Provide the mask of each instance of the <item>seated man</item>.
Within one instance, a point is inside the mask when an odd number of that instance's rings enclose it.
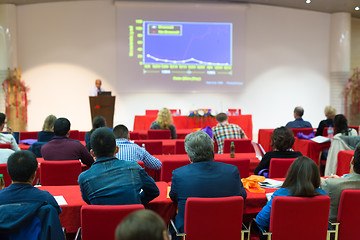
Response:
[[[12,184],[0,191],[0,206],[2,213],[0,217],[0,228],[2,228],[4,223],[8,227],[13,224],[14,225],[10,227],[14,227],[20,223],[20,219],[24,217],[18,213],[23,213],[28,216],[36,216],[36,214],[44,204],[49,204],[52,212],[56,212],[54,217],[53,215],[51,220],[48,219],[44,222],[42,221],[41,231],[47,231],[48,233],[41,232],[44,234],[50,234],[53,238],[50,239],[64,239],[64,235],[62,231],[60,221],[58,215],[62,212],[58,204],[54,198],[49,192],[40,190],[32,185],[35,178],[38,165],[37,159],[33,153],[29,151],[17,151],[10,156],[7,163],[7,167],[9,175],[12,180]],[[20,227],[26,227],[23,222]],[[1,236],[0,239],[4,239]]]
[[[354,153],[354,155],[350,163],[350,173],[341,177],[334,175],[331,176],[322,182],[321,187],[331,199],[329,218],[330,221],[335,222],[337,221],[337,218],[339,203],[342,191],[345,189],[360,189],[360,147],[359,144]]]
[[[306,121],[303,120],[302,117],[304,113],[304,109],[302,107],[298,106],[294,108],[294,116],[295,120],[293,121],[288,122],[286,125],[286,127],[291,128],[312,128],[312,126],[310,122]]]
[[[107,205],[146,204],[155,198],[159,195],[159,190],[154,181],[136,162],[120,160],[114,157],[119,148],[116,144],[115,137],[111,130],[105,127],[95,129],[91,136],[90,140],[92,148],[90,151],[96,160],[90,169],[80,174],[78,180],[82,194],[83,199],[86,203],[96,205]]]
[[[227,115],[224,113],[220,113],[216,116],[216,121],[217,119],[218,123],[215,127],[212,128],[213,136],[216,141],[218,145],[218,153],[223,153],[223,148],[224,140],[227,139],[247,139],[247,137],[245,133],[238,125],[234,124],[229,124]]]
[[[197,131],[186,136],[185,141],[185,149],[188,155],[191,164],[185,166],[174,170],[171,185],[170,197],[173,201],[178,203],[178,213],[175,218],[175,224],[180,233],[184,231],[184,220],[185,204],[188,197],[218,197],[241,196],[245,199],[247,194],[242,184],[238,169],[236,166],[214,161],[214,148],[212,140],[209,135],[202,131]]]
[[[5,125],[6,116],[4,113],[0,113],[0,139],[0,143],[10,143],[11,145],[12,150],[17,151],[21,150],[20,149],[15,139],[12,134],[12,130],[10,128],[6,129],[8,130],[8,134],[1,133],[4,129]]]
[[[136,144],[129,141],[129,132],[126,126],[122,125],[117,125],[113,130],[113,132],[116,138],[116,144],[119,148],[118,154],[117,152],[115,156],[119,159],[127,161],[140,161],[144,162],[145,167],[157,170],[160,170],[162,165],[160,161],[147,152],[144,148]]]
[[[86,164],[87,166],[91,166],[94,161],[93,158],[87,149],[77,140],[69,139],[70,131],[70,121],[65,118],[58,118],[54,124],[54,131],[55,137],[49,142],[42,146],[41,151],[42,157],[43,155],[44,160],[78,160],[80,159],[82,163]]]

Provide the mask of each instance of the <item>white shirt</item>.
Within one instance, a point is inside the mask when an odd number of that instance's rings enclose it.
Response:
[[[89,96],[98,96],[98,92],[100,91],[101,92],[105,91],[105,89],[101,87],[100,86],[100,90],[98,90],[98,89],[95,85],[90,91]]]
[[[7,163],[7,161],[10,155],[16,151],[9,149],[0,149],[0,164],[5,163]]]
[[[20,151],[21,150],[16,142],[15,138],[10,134],[6,134],[0,133],[0,143],[10,143],[12,148],[12,150],[16,151]]]

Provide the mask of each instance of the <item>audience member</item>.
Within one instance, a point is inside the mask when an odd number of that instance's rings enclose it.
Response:
[[[77,140],[69,139],[70,129],[71,124],[69,120],[65,118],[58,118],[54,124],[54,131],[55,137],[49,142],[42,146],[41,151],[42,157],[43,155],[44,160],[76,160],[80,159],[82,163],[86,164],[87,166],[91,166],[94,161],[88,150]]]
[[[339,151],[346,150],[353,150],[357,143],[353,141],[349,141],[352,137],[357,136],[357,131],[354,129],[348,128],[347,118],[342,114],[337,114],[334,119],[334,129],[335,134],[332,140],[329,150],[326,162],[324,176],[330,176],[335,174],[337,169],[337,156]]]
[[[307,157],[298,157],[292,164],[290,167],[282,187],[274,192],[270,199],[261,211],[257,214],[256,219],[256,223],[263,228],[268,227],[270,223],[271,209],[273,198],[277,196],[284,196],[307,197],[312,197],[318,195],[327,195],[323,190],[319,188],[320,184],[320,173],[318,168],[315,162],[311,159]]]
[[[38,138],[38,142],[49,142],[54,136],[54,124],[57,118],[53,115],[48,115],[50,116],[47,116],[43,124],[42,131],[39,132],[37,138]]]
[[[202,131],[198,131],[193,133],[188,134],[185,139],[185,149],[188,155],[191,164],[185,166],[174,170],[171,185],[170,198],[178,204],[178,212],[175,218],[175,224],[179,232],[184,232],[184,222],[185,204],[188,197],[216,197],[241,196],[245,199],[247,195],[242,183],[237,166],[213,161],[214,157],[214,148],[212,139],[210,138],[208,134]]]
[[[105,127],[106,125],[106,121],[104,117],[100,116],[96,116],[93,120],[92,125],[92,129],[88,132],[85,135],[85,141],[87,150],[91,151],[90,150],[91,148],[90,139],[91,135],[94,130],[101,127]]]
[[[224,140],[227,139],[247,139],[247,137],[245,133],[238,125],[234,124],[229,124],[227,115],[224,113],[218,113],[216,117],[218,124],[212,128],[213,136],[213,137],[216,141],[218,146],[218,153],[223,153],[223,148]]]
[[[6,117],[7,116],[3,113],[0,113],[0,143],[10,143],[11,145],[12,150],[17,151],[21,150],[20,149],[14,137],[13,137],[11,128],[8,127],[7,130],[8,130],[8,134],[2,132],[4,129],[6,122],[5,123]]]
[[[336,114],[336,110],[334,107],[330,106],[326,106],[324,111],[325,113],[326,119],[321,121],[320,122],[316,132],[315,136],[324,136],[323,133],[324,128],[329,127],[334,127],[334,125],[333,120]]]
[[[312,128],[312,126],[310,122],[306,121],[303,120],[302,117],[304,113],[304,109],[302,107],[298,106],[294,108],[294,116],[295,120],[293,121],[288,122],[286,125],[286,127],[291,128]]]
[[[89,96],[98,96],[100,92],[106,91],[104,89],[104,88],[101,87],[102,83],[103,82],[99,79],[97,79],[96,78],[95,85],[90,91]]]
[[[166,226],[163,219],[156,213],[151,210],[138,210],[128,215],[118,226],[115,233],[116,240],[170,240],[168,235]]]
[[[170,110],[166,108],[163,108],[158,112],[157,119],[151,124],[150,129],[169,129],[171,133],[171,139],[175,139],[177,138],[176,129],[174,125],[172,123],[173,120],[172,117]]]
[[[3,163],[7,163],[7,161],[10,155],[14,153],[15,151],[11,149],[1,148],[0,149],[0,164]]]
[[[302,154],[302,153],[298,151],[293,151],[292,147],[295,141],[294,135],[290,129],[282,126],[283,127],[276,128],[272,134],[271,137],[271,146],[273,150],[273,151],[268,152],[263,156],[261,161],[254,171],[254,174],[258,175],[260,171],[265,170],[263,169],[269,170],[270,164],[272,158],[296,158],[303,155]],[[261,174],[259,175],[263,175],[265,174]]]
[[[326,179],[322,184],[321,188],[328,194],[331,199],[330,211],[329,216],[329,220],[333,222],[337,221],[338,208],[341,194],[344,189],[360,189],[360,146],[358,146],[355,151],[350,163],[350,173],[345,175],[342,177],[336,176],[338,175],[333,175]]]
[[[140,161],[144,162],[144,166],[151,169],[160,170],[162,165],[159,159],[155,158],[142,147],[136,144],[129,141],[129,132],[126,126],[122,125],[118,125],[112,130],[116,138],[116,144],[119,148],[119,150],[115,155],[117,159],[128,161],[136,161],[134,162]]]
[[[114,157],[119,148],[116,144],[115,136],[110,129],[103,127],[95,130],[91,135],[91,142],[92,148],[90,151],[96,160],[90,169],[80,174],[78,180],[82,194],[83,199],[86,203],[96,205],[106,205],[139,204],[141,203],[145,205],[159,195],[159,190],[154,181],[136,162],[120,160]]]

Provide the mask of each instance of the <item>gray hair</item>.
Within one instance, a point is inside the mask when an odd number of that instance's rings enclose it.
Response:
[[[213,142],[209,135],[206,133],[202,131],[196,131],[198,132],[191,133],[186,136],[185,141],[185,150],[187,153],[189,157],[192,162],[208,161],[212,161],[214,158],[214,147]]]

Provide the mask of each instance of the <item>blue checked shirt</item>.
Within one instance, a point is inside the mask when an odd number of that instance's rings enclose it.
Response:
[[[140,161],[144,162],[145,167],[157,170],[161,170],[161,164],[160,160],[154,157],[150,154],[143,148],[134,143],[131,142],[125,139],[116,139],[116,145],[119,146],[119,151],[120,152],[116,153],[116,158],[127,161]]]
[[[219,123],[214,127],[212,128],[213,136],[213,137],[216,141],[218,145],[218,153],[223,153],[223,149],[224,139],[242,139],[247,138],[247,137],[244,132],[239,126],[235,124],[223,123]]]

